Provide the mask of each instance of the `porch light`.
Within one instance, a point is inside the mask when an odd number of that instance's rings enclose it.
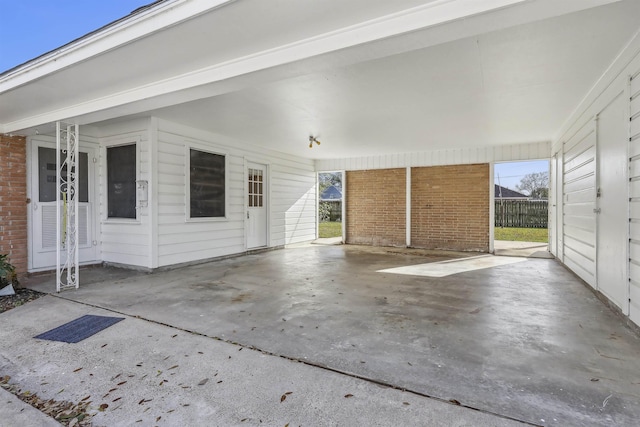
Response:
[[[313,136],[309,136],[309,148],[312,148],[314,142],[318,145],[320,145],[322,143],[316,139],[317,138]]]

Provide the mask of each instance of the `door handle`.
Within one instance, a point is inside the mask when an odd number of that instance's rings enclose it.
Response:
[[[602,213],[601,212],[601,208],[596,208],[598,209],[593,209],[593,213],[598,214]]]
[[[249,211],[247,211],[247,219],[251,218],[250,217]]]

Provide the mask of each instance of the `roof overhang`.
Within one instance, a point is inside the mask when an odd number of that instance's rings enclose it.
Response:
[[[394,59],[401,62],[415,54],[442,58],[438,48],[452,45],[452,52],[471,54],[453,43],[574,14],[589,9],[614,3],[619,0],[400,0],[393,2],[382,0],[336,0],[317,2],[282,1],[278,9],[260,0],[164,0],[50,53],[0,75],[0,132],[29,132],[59,120],[84,124],[157,113],[169,117],[171,108],[212,107],[207,102],[249,102],[250,94],[281,85],[281,90],[295,90],[296,82],[322,74],[343,73],[351,67],[377,67],[385,71]],[[608,44],[621,48],[619,38],[629,39],[629,17],[622,32]],[[322,132],[321,124],[308,123],[307,133]],[[257,139],[261,132],[257,129],[255,135],[237,135],[241,139]],[[312,88],[298,85],[302,90],[319,91],[318,83]],[[301,109],[297,99],[291,110]],[[621,25],[608,23],[613,31]],[[362,99],[353,99],[354,104],[366,102]],[[607,64],[592,73],[601,73]],[[483,66],[480,60],[473,67]],[[548,132],[541,138],[549,140]],[[608,61],[618,52],[612,52]]]

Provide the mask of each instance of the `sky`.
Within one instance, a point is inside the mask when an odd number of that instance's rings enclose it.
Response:
[[[61,46],[73,40],[127,15],[139,7],[153,2],[153,0],[0,0],[0,73],[5,71]]]
[[[494,183],[506,188],[516,190],[516,186],[524,176],[530,173],[541,172],[549,172],[549,160],[543,160],[541,161],[513,162],[503,163],[495,163],[494,168]]]

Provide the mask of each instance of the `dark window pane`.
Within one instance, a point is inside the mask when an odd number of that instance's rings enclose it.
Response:
[[[190,154],[190,218],[215,217],[225,217],[225,156],[191,149]]]
[[[107,174],[108,218],[136,218],[136,144],[107,148]]]
[[[51,202],[56,200],[56,153],[55,149],[43,147],[38,147],[39,181],[39,202]],[[79,182],[79,202],[88,202],[88,154],[80,151],[79,156],[79,175],[77,179]],[[66,158],[66,154],[61,153],[61,163]],[[66,178],[66,166],[62,173],[64,178]]]

